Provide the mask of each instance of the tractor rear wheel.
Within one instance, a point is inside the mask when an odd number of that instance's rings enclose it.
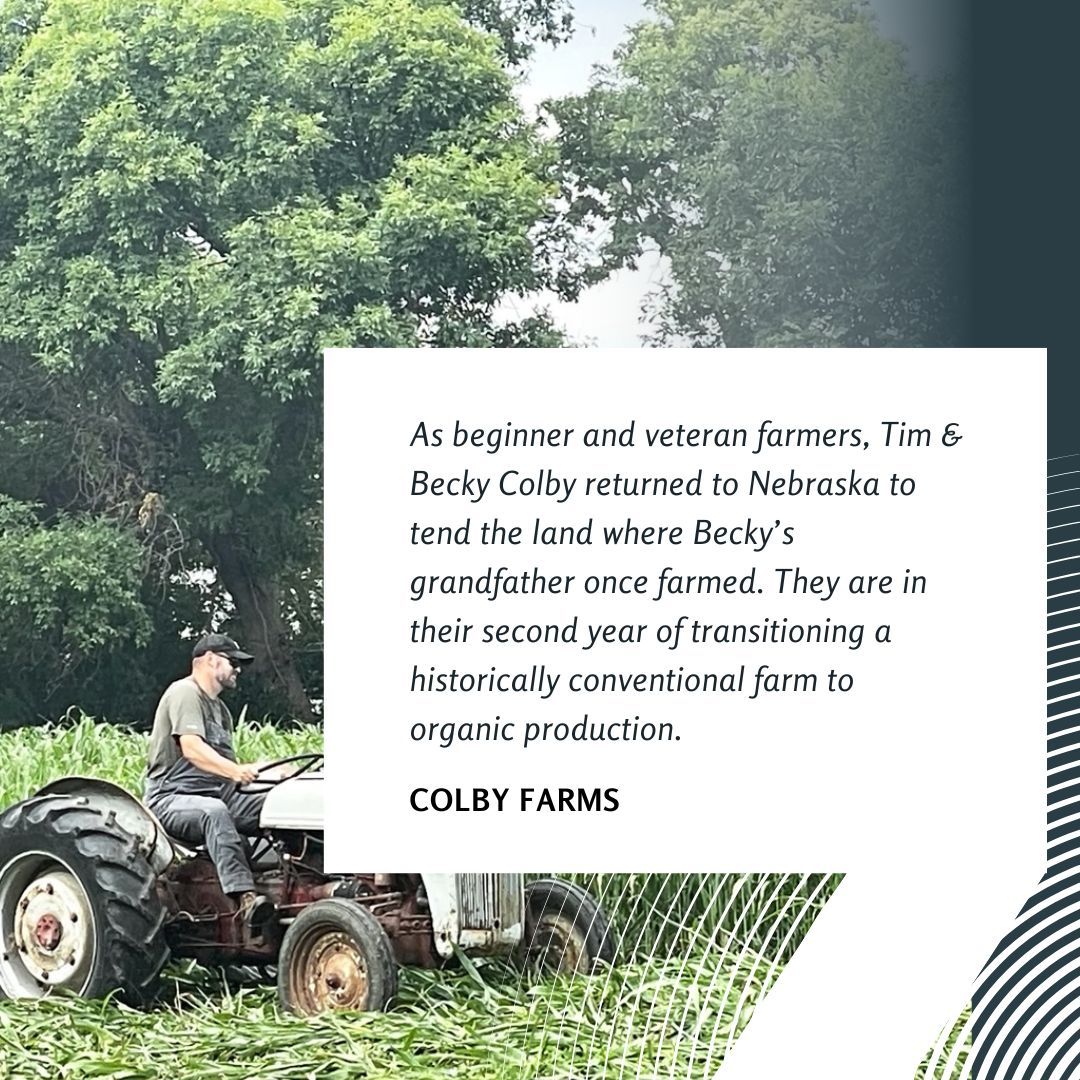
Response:
[[[525,961],[545,970],[557,973],[588,973],[598,960],[614,965],[616,956],[614,942],[606,917],[590,894],[575,884],[555,878],[530,881],[525,888],[525,930],[523,944]]]
[[[278,960],[278,989],[280,1005],[287,1010],[307,1016],[331,1010],[381,1011],[397,991],[397,965],[388,935],[370,911],[349,899],[329,898],[314,902],[300,912],[286,930]]]
[[[92,999],[118,990],[129,1003],[144,1003],[152,998],[168,954],[162,930],[166,912],[155,890],[155,875],[134,837],[115,822],[115,815],[95,808],[88,797],[60,795],[28,800],[0,814],[0,998],[34,998],[59,989]]]

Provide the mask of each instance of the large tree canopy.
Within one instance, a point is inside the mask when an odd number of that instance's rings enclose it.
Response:
[[[531,39],[556,37],[564,30],[559,0],[478,1],[461,9],[427,0],[12,0],[0,4],[0,489],[0,602],[31,598],[27,617],[0,619],[0,671],[11,711],[49,715],[73,703],[117,713],[142,708],[184,662],[179,633],[224,610],[230,628],[260,657],[264,708],[306,717],[321,685],[321,349],[333,346],[528,344],[551,339],[541,321],[493,329],[492,311],[501,296],[546,285],[532,239],[551,197],[534,134],[517,112],[507,67],[527,53]]]
[[[597,229],[601,239],[593,277],[632,262],[652,243],[670,260],[671,285],[656,298],[657,340],[728,346],[819,345],[947,345],[963,334],[965,241],[961,213],[965,198],[962,145],[966,123],[955,85],[913,74],[900,47],[880,37],[867,7],[851,0],[651,0],[652,18],[634,28],[610,69],[582,96],[551,104],[564,147],[560,168],[572,222]]]

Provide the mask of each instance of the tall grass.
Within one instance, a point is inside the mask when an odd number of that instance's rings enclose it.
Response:
[[[571,875],[596,898],[615,922],[624,954],[678,955],[696,946],[727,948],[786,964],[825,904],[840,883],[843,875],[808,874],[636,874]]]
[[[0,733],[0,809],[21,800],[51,781],[68,775],[84,775],[109,780],[139,796],[143,788],[149,735],[123,726],[96,722],[94,718],[79,714],[59,723],[36,727],[27,727]],[[322,750],[322,731],[317,728],[280,729],[269,723],[242,723],[236,733],[237,754],[242,761],[270,760],[298,753]]]
[[[172,1075],[187,1080],[253,1080],[264,1077],[331,1080],[405,1076],[418,1080],[620,1077],[708,1075],[711,1048],[745,1025],[751,1009],[738,1010],[735,996],[723,1010],[702,1008],[703,987],[670,965],[616,968],[592,979],[525,981],[504,964],[482,964],[483,988],[461,970],[403,972],[401,990],[393,1008],[385,1014],[339,1014],[304,1020],[278,1013],[267,988],[232,990],[206,976],[192,985],[191,976],[181,970],[170,987],[173,999],[152,1010],[133,1010],[119,1004],[73,1000],[4,1003],[0,1008],[0,1068],[11,1078],[101,1077],[153,1080]],[[723,967],[719,984],[744,983],[736,967]]]

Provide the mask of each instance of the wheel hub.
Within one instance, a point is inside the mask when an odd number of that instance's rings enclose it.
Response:
[[[91,921],[84,891],[70,873],[58,870],[43,874],[29,883],[23,891],[17,903],[13,929],[13,942],[25,968],[43,985],[54,986],[81,985],[92,960]]]
[[[543,916],[539,922],[532,936],[529,947],[529,954],[540,968],[557,974],[571,974],[588,971],[588,955],[584,942],[571,923],[568,927],[562,918]]]
[[[46,914],[41,917],[34,929],[34,938],[43,949],[50,952],[55,950],[61,941],[62,933],[61,925],[55,916],[51,914]]]
[[[363,958],[346,934],[335,933],[324,935],[314,944],[307,959],[307,976],[305,980],[308,996],[316,1011],[347,1008],[361,1010],[365,1007],[368,990],[367,972]]]

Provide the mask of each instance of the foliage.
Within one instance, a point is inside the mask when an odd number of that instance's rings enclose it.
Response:
[[[174,968],[165,1005],[143,1013],[115,1003],[60,1001],[5,1003],[0,1007],[0,1066],[21,1080],[107,1076],[122,1080],[156,1080],[163,1075],[181,1075],[192,1080],[247,1080],[251,1077],[351,1079],[357,1076],[404,1076],[414,1080],[524,1080],[535,1077],[710,1077],[720,1065],[730,1035],[744,1027],[765,989],[748,978],[746,969],[701,952],[685,962],[642,959],[593,979],[524,981],[502,964],[481,964],[484,989],[459,970],[404,970],[398,999],[388,1014],[334,1015],[306,1021],[277,1013],[269,988],[231,988],[216,975],[187,966]],[[738,1020],[734,1011],[742,989],[750,991]],[[948,1076],[962,1076],[962,1058]]]
[[[656,337],[661,342],[738,346],[817,345],[948,345],[963,334],[963,142],[966,119],[956,86],[918,77],[907,67],[901,47],[879,36],[867,5],[846,0],[651,0],[653,18],[633,28],[614,65],[586,94],[551,104],[563,140],[560,170],[572,222],[602,230],[594,278],[633,261],[650,244],[669,258],[672,283],[655,298]]]
[[[463,0],[460,7],[467,21],[497,34],[507,61],[513,66],[531,57],[535,42],[558,44],[570,39],[573,23],[573,6],[566,0]]]
[[[481,964],[482,988],[461,970],[428,971],[404,969],[396,1005],[386,1014],[340,1014],[305,1020],[279,1014],[267,987],[230,991],[218,980],[184,966],[175,970],[167,1004],[152,1012],[139,1012],[114,1003],[62,1001],[4,1003],[0,1008],[0,1060],[9,1075],[25,1078],[110,1076],[127,1080],[155,1080],[166,1073],[196,1080],[248,1080],[253,1076],[347,1080],[357,1076],[406,1076],[416,1080],[519,1080],[523,1077],[634,1075],[705,1075],[706,1062],[717,1066],[730,1031],[744,1026],[761,991],[735,963],[702,955],[692,958],[693,979],[675,962],[645,961],[608,971],[592,979],[525,980],[504,963]],[[750,997],[724,993],[732,986],[749,989]]]
[[[504,292],[528,293],[546,282],[532,239],[550,194],[537,141],[518,113],[506,64],[522,60],[535,40],[556,40],[565,30],[562,0],[479,0],[463,8],[426,0],[161,0],[8,0],[0,27],[0,445],[5,471],[0,492],[38,506],[42,544],[57,545],[75,528],[114,529],[113,549],[141,548],[143,595],[134,607],[124,561],[102,618],[112,651],[58,652],[77,627],[60,627],[44,670],[64,671],[67,683],[32,703],[40,714],[77,700],[117,713],[109,680],[121,650],[139,684],[142,715],[181,661],[180,632],[223,622],[259,656],[260,705],[306,719],[321,690],[321,350],[333,346],[548,344],[552,331],[542,320],[496,329],[491,314]],[[148,618],[155,624],[154,664],[134,655]],[[86,582],[101,600],[104,583]]]
[[[26,798],[51,781],[73,774],[92,776],[109,780],[136,794],[142,791],[146,768],[149,735],[120,725],[106,724],[73,709],[71,715],[63,721],[38,727],[26,727],[0,734],[0,751],[6,766],[0,776],[0,809]],[[316,726],[284,730],[270,723],[245,722],[237,724],[235,743],[240,760],[265,761],[322,749],[322,730]]]
[[[763,971],[790,960],[813,922],[842,881],[842,875],[806,874],[646,874],[573,875],[598,900],[606,911],[617,913],[617,928],[623,953],[673,958],[702,947],[730,950],[751,961],[758,959]]]
[[[101,519],[61,516],[44,528],[32,507],[0,495],[0,650],[5,658],[6,677],[0,696],[2,713],[25,711],[30,704],[59,683],[89,655],[112,648],[145,644],[151,627],[140,597],[141,555],[134,541]]]

